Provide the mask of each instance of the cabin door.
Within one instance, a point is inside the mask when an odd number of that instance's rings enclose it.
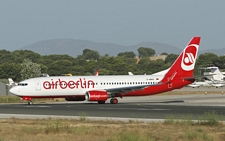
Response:
[[[41,89],[41,85],[39,80],[37,80],[36,79],[35,84],[36,91],[40,91]]]

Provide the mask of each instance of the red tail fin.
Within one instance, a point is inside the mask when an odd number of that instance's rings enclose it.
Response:
[[[176,80],[175,81],[179,79],[180,80],[185,77],[190,77],[193,75],[195,63],[196,62],[197,54],[200,42],[200,37],[193,37],[191,41],[189,43],[181,53],[171,67],[164,77],[162,81],[163,83],[170,82],[174,80]]]

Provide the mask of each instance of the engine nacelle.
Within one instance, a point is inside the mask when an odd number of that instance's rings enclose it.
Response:
[[[30,97],[22,97],[21,99],[23,100],[30,101],[33,99]]]
[[[85,99],[85,95],[81,96],[80,96],[66,97],[65,100],[68,101],[84,101]]]
[[[86,96],[86,100],[91,101],[106,101],[108,98],[108,93],[105,91],[96,91],[92,90],[94,91],[89,91],[87,92],[85,98]]]

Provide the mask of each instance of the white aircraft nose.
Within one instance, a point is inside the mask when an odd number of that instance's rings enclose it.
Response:
[[[18,91],[19,90],[15,87],[11,88],[10,91],[9,89],[10,93],[17,95]]]

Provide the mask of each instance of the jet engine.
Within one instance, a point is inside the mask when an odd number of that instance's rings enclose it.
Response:
[[[87,99],[85,100],[92,101],[106,101],[108,98],[108,93],[105,91],[98,91],[92,90],[94,91],[89,91],[87,92],[85,98]]]

